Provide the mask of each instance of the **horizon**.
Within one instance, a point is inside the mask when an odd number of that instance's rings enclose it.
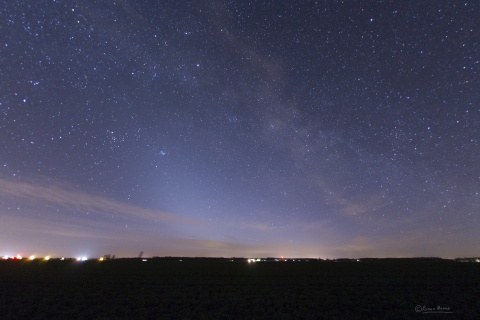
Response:
[[[354,261],[373,260],[386,260],[419,259],[461,260],[464,259],[477,259],[471,262],[480,262],[480,256],[445,258],[433,256],[401,257],[370,257],[352,258],[340,257],[332,258],[310,257],[237,257],[221,257],[189,256],[119,256],[105,257],[108,255],[98,256],[93,256],[89,257],[85,256],[79,256],[75,257],[71,256],[37,256],[33,255],[29,256],[22,256],[19,254],[15,256],[4,256],[0,257],[0,260],[29,261],[46,261],[55,260],[80,262],[91,261],[105,262],[106,261],[124,259],[134,259],[146,261],[150,259],[181,259],[178,261],[183,261],[182,259],[219,259],[232,261],[237,260],[245,260],[248,262],[263,262],[272,261],[276,262],[317,261],[329,261],[350,260]]]

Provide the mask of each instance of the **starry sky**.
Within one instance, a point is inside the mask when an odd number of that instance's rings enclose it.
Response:
[[[479,255],[480,224],[480,2],[476,1],[379,1],[221,1],[57,0],[41,1],[5,1],[0,10],[0,255],[100,256],[107,253],[133,257],[143,250],[146,256],[272,257],[400,257],[433,256],[448,258]]]

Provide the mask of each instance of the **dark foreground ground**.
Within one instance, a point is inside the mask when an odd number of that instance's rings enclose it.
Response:
[[[245,259],[231,261],[226,259],[153,259],[143,262],[139,259],[119,259],[102,262],[94,261],[79,262],[73,261],[0,261],[0,319],[216,319],[480,319],[480,263],[464,263],[442,260],[435,261],[406,259],[378,260],[356,262],[310,261],[265,262],[247,263]],[[453,313],[427,313],[440,311]]]

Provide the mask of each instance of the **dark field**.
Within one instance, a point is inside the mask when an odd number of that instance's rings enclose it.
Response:
[[[136,259],[120,259],[101,262],[95,261],[78,262],[53,260],[47,261],[0,261],[0,319],[7,319],[69,319],[73,318],[92,319],[142,318],[149,319],[403,319],[480,319],[480,263],[463,263],[445,260],[390,259],[355,262],[349,261],[300,261],[247,263],[245,259],[182,259],[150,259],[146,262]],[[435,314],[414,311],[417,306],[438,310],[439,306],[450,313]]]

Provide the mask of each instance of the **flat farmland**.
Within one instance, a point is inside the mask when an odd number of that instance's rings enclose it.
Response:
[[[100,262],[94,260],[79,262],[70,260],[0,261],[0,319],[7,319],[184,319],[419,319],[423,318],[448,319],[480,319],[480,263],[461,263],[448,260],[408,259],[375,259],[359,261],[269,261],[250,263],[245,259],[154,258],[144,262],[140,259],[117,259]]]

